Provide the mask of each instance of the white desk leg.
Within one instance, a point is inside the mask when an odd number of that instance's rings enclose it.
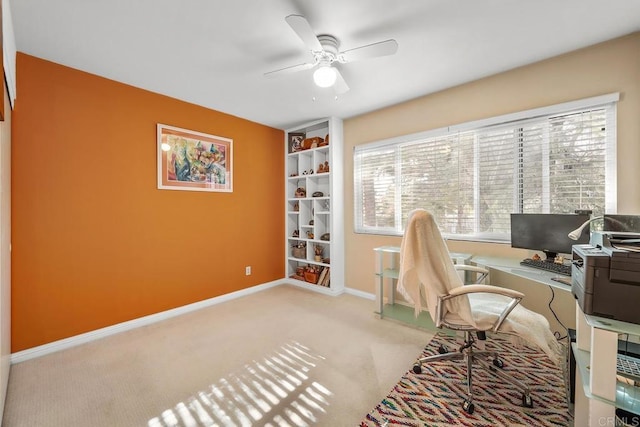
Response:
[[[395,303],[395,297],[397,282],[398,281],[392,278],[388,278],[389,284],[389,303],[392,305],[396,304]],[[390,254],[391,260],[390,265],[392,270],[396,270],[397,269],[396,262],[396,258],[394,254]]]
[[[589,412],[588,427],[615,426],[615,408],[614,406],[595,399],[589,399],[588,406],[589,404]],[[574,425],[577,426],[576,422],[574,419]]]
[[[591,351],[591,328],[587,322],[584,314],[576,300],[576,341],[577,347],[581,350],[589,352]]]
[[[575,393],[574,416],[574,426],[589,426],[589,399],[585,396],[584,391],[584,387],[581,374],[579,369],[576,369],[575,384]]]
[[[383,254],[380,250],[376,254],[376,304],[378,308],[378,312],[382,318],[383,314],[383,285],[384,281],[383,272],[383,259],[382,261]]]
[[[592,394],[614,402],[616,398],[616,367],[618,334],[616,332],[608,331],[596,328],[591,328],[591,344],[592,342],[590,357],[590,386]],[[615,415],[615,406],[611,404],[605,403],[597,399],[589,399],[589,420],[591,426],[612,425],[606,423],[613,422]]]

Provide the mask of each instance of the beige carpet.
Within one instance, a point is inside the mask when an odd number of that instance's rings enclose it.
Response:
[[[281,286],[149,326],[140,328],[12,366],[2,427],[25,426],[143,426],[154,427],[177,426],[355,426],[382,399],[405,372],[432,336],[424,331],[375,318],[373,301],[347,295],[332,297],[289,286]]]

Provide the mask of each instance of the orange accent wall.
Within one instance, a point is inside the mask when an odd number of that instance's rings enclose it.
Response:
[[[19,53],[17,57],[17,94],[12,127],[12,346],[14,352],[274,280],[284,277],[283,131],[157,94]],[[233,139],[233,193],[157,190],[156,123],[161,123]],[[252,265],[252,276],[245,276],[246,265]]]

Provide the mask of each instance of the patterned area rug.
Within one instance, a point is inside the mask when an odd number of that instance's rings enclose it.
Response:
[[[515,346],[505,339],[490,337],[487,341],[487,349],[497,348],[504,362],[503,371],[526,383],[530,387],[534,408],[521,407],[521,391],[475,364],[473,378],[475,411],[470,416],[461,408],[466,392],[466,370],[464,361],[444,361],[423,365],[421,375],[408,371],[385,399],[374,408],[361,422],[360,427],[379,426],[449,426],[453,425],[468,426],[572,426],[572,417],[568,408],[562,369],[554,364],[551,359],[539,350],[528,346]],[[458,348],[455,339],[438,333],[422,352],[424,356],[436,354],[439,344],[446,344],[450,350]]]

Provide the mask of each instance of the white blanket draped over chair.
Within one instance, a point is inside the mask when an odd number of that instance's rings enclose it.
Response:
[[[437,326],[436,309],[439,296],[462,293],[467,295],[444,301],[441,316],[448,323],[471,326],[481,331],[493,331],[506,305],[513,299],[494,292],[503,289],[506,295],[510,293],[520,294],[511,290],[485,285],[465,285],[456,271],[445,242],[433,217],[429,212],[419,209],[410,214],[401,246],[399,279],[398,288],[401,293],[410,303],[414,304],[416,316],[422,309],[423,296],[428,310]],[[558,363],[564,360],[563,349],[550,329],[547,319],[543,316],[517,304],[494,332],[509,334],[516,343],[521,340],[537,345],[553,360]]]

